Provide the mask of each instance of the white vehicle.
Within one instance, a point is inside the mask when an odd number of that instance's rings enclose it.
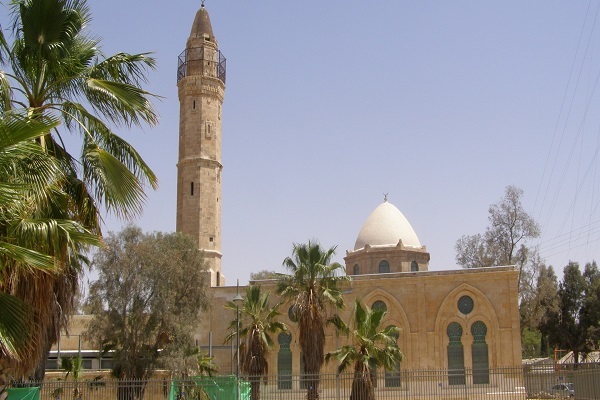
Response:
[[[547,391],[551,394],[555,394],[559,398],[565,398],[574,397],[575,394],[574,387],[573,383],[561,383],[555,385]]]

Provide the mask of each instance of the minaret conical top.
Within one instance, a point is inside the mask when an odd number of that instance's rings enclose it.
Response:
[[[202,1],[201,8],[197,12],[191,29],[190,38],[201,38],[206,35],[211,39],[209,40],[214,40],[214,36],[210,19],[208,12],[204,6],[204,1]]]

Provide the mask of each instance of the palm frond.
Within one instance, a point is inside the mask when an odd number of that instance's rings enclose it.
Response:
[[[103,199],[104,204],[108,211],[113,212],[117,215],[126,218],[141,214],[141,206],[145,201],[146,197],[143,186],[137,177],[120,161],[111,154],[95,146],[89,145],[85,151],[83,158],[84,179],[94,188],[96,198]]]
[[[9,357],[18,360],[26,356],[26,352],[27,354],[35,344],[31,342],[32,338],[30,333],[34,328],[33,322],[31,317],[30,308],[19,299],[0,290],[0,309],[2,309],[2,316],[0,319],[0,356]]]
[[[129,126],[130,124],[141,125],[141,121],[151,125],[158,124],[158,117],[154,111],[149,98],[152,94],[138,87],[124,83],[90,78],[87,81],[87,98],[95,109],[115,124],[125,123]]]

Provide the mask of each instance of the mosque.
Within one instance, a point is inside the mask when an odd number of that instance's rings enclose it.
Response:
[[[369,307],[387,309],[383,326],[394,325],[401,329],[398,341],[404,356],[399,368],[403,370],[491,370],[496,368],[521,366],[521,344],[517,285],[518,271],[512,266],[438,271],[429,271],[430,255],[403,213],[386,199],[366,219],[357,237],[354,248],[345,253],[346,274],[352,276],[352,283],[344,291],[347,308],[339,314],[347,321],[350,315],[352,302],[357,298]],[[236,317],[223,307],[238,294],[237,286],[227,286],[221,263],[222,112],[226,79],[226,60],[219,49],[207,10],[203,4],[196,14],[184,52],[179,57],[177,80],[180,108],[179,153],[177,167],[177,204],[176,229],[195,238],[205,256],[211,307],[202,317],[195,340],[212,355],[222,374],[235,373],[234,344],[223,345],[229,322]],[[284,312],[281,319],[288,324],[289,334],[279,334],[269,360],[270,373],[280,376],[298,376],[303,373],[297,326],[290,318],[293,314]],[[490,384],[490,376],[484,373],[467,378],[449,376],[444,385]],[[110,360],[96,360],[98,351],[83,352],[85,368],[110,368]],[[326,352],[336,349],[345,342],[331,329],[326,332]],[[399,386],[398,371],[385,374],[381,386]],[[275,280],[250,282],[260,285],[275,296]],[[78,344],[63,342],[63,352],[70,347],[75,350]],[[335,363],[325,364],[325,372],[335,372]],[[80,327],[89,316],[80,316],[74,323]],[[56,347],[53,352],[56,361]]]
[[[356,297],[368,306],[386,308],[385,324],[400,327],[399,345],[404,354],[401,369],[434,369],[489,368],[521,366],[521,354],[517,281],[519,272],[513,267],[500,267],[446,271],[428,271],[430,256],[409,222],[397,208],[386,200],[374,209],[358,234],[354,248],[345,254],[346,273],[352,277],[352,285],[344,292],[346,304],[352,304]],[[231,346],[222,344],[231,318],[224,318],[224,304],[236,297],[236,286],[225,286],[225,278],[221,266],[221,164],[222,107],[225,93],[226,63],[215,37],[207,10],[202,6],[197,12],[185,50],[180,56],[177,81],[180,107],[179,151],[177,193],[177,231],[192,235],[204,252],[208,267],[212,306],[203,319],[196,338],[199,345],[209,349],[223,373],[234,372],[234,352]],[[290,335],[281,334],[271,355],[270,372],[301,374],[301,361],[297,327],[286,314],[284,318],[290,329]],[[326,352],[335,349],[339,340],[331,329],[326,337]],[[275,292],[275,280],[250,283],[260,284],[264,290]],[[349,318],[349,308],[342,313],[343,318]],[[335,364],[325,368],[335,372]]]

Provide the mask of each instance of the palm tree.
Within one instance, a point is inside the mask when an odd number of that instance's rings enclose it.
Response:
[[[280,274],[277,290],[280,295],[290,301],[299,326],[299,338],[302,355],[307,388],[307,400],[319,399],[319,373],[324,362],[324,358],[326,306],[330,305],[337,309],[343,309],[344,303],[340,282],[350,280],[346,275],[336,275],[344,269],[338,262],[331,263],[331,259],[335,252],[335,247],[328,249],[323,249],[318,242],[309,240],[308,244],[294,244],[292,257],[287,257],[282,264],[290,271],[290,275]]]
[[[86,231],[100,236],[100,206],[120,217],[129,217],[140,213],[146,186],[157,187],[157,178],[134,148],[115,133],[115,129],[134,125],[155,124],[158,118],[149,100],[152,95],[142,89],[148,69],[154,68],[154,59],[146,54],[117,54],[106,58],[101,52],[98,41],[84,30],[92,20],[85,0],[16,0],[11,3],[13,41],[10,45],[1,29],[0,34],[0,110],[3,115],[17,109],[24,110],[29,119],[41,121],[51,118],[62,123],[49,130],[35,141],[43,150],[57,160],[63,175],[62,179],[55,181],[55,192],[59,194],[36,204],[34,212],[38,218],[74,221]],[[31,370],[58,337],[61,327],[65,326],[73,308],[73,298],[85,259],[86,244],[62,241],[48,251],[38,248],[33,248],[54,257],[57,271],[50,274],[5,267],[3,273],[11,275],[11,292],[29,306],[33,313],[39,336],[35,344],[38,350],[38,358],[20,362],[22,369]],[[78,134],[81,145],[79,154],[73,153],[65,144],[62,136],[67,133]],[[46,247],[47,238],[39,243]]]
[[[75,210],[87,226],[99,229],[99,213],[96,204],[102,204],[108,210],[120,216],[129,217],[139,212],[144,199],[144,184],[156,187],[157,178],[134,148],[116,134],[114,128],[157,123],[157,116],[149,100],[150,94],[140,87],[146,80],[146,71],[155,66],[155,60],[147,54],[132,54],[120,53],[106,58],[101,53],[98,40],[91,37],[84,29],[92,20],[85,0],[16,0],[11,3],[13,32],[14,40],[10,46],[0,30],[0,60],[7,69],[0,74],[0,109],[4,112],[15,107],[24,109],[34,118],[52,115],[60,120],[64,131],[79,134],[82,146],[79,156],[72,154],[64,143],[61,130],[53,129],[39,143],[60,160],[68,178],[64,184],[73,198]]]
[[[269,307],[269,293],[263,294],[259,285],[246,286],[246,296],[239,308],[239,312],[241,317],[239,333],[241,341],[239,352],[241,371],[249,376],[251,388],[251,400],[260,400],[260,384],[261,376],[265,377],[268,372],[267,354],[273,346],[272,334],[288,331],[286,325],[276,320],[280,314],[279,309],[281,302]],[[228,328],[233,330],[225,339],[226,343],[232,340],[237,336],[236,326],[238,321],[236,317],[230,324]],[[226,304],[227,308],[237,311],[239,307],[231,301]]]
[[[352,329],[337,315],[327,321],[334,325],[338,332],[350,337],[351,343],[327,354],[326,358],[327,362],[334,356],[339,362],[338,372],[342,374],[349,366],[354,365],[354,374],[350,400],[375,400],[373,378],[375,369],[381,367],[389,371],[398,366],[403,356],[397,344],[397,339],[399,332],[399,327],[389,326],[385,329],[381,329],[381,323],[386,311],[378,309],[371,310],[367,307],[363,307],[357,298],[351,319],[353,323]]]
[[[200,376],[207,376],[211,377],[218,373],[218,366],[214,362],[214,357],[210,356],[206,353],[200,350],[199,350],[196,357],[196,367],[195,365],[196,374]]]
[[[6,396],[4,389],[8,378],[5,373],[9,361],[17,373],[21,365],[31,364],[39,358],[39,344],[38,326],[31,307],[20,297],[15,280],[17,271],[22,277],[38,273],[42,276],[48,276],[56,271],[56,257],[51,256],[59,249],[68,249],[83,244],[100,245],[99,237],[85,230],[81,225],[71,220],[47,218],[40,210],[65,198],[67,193],[62,192],[58,183],[64,178],[57,159],[45,152],[35,141],[58,123],[49,118],[44,121],[30,119],[18,113],[4,112],[0,119],[0,310],[0,399]]]

